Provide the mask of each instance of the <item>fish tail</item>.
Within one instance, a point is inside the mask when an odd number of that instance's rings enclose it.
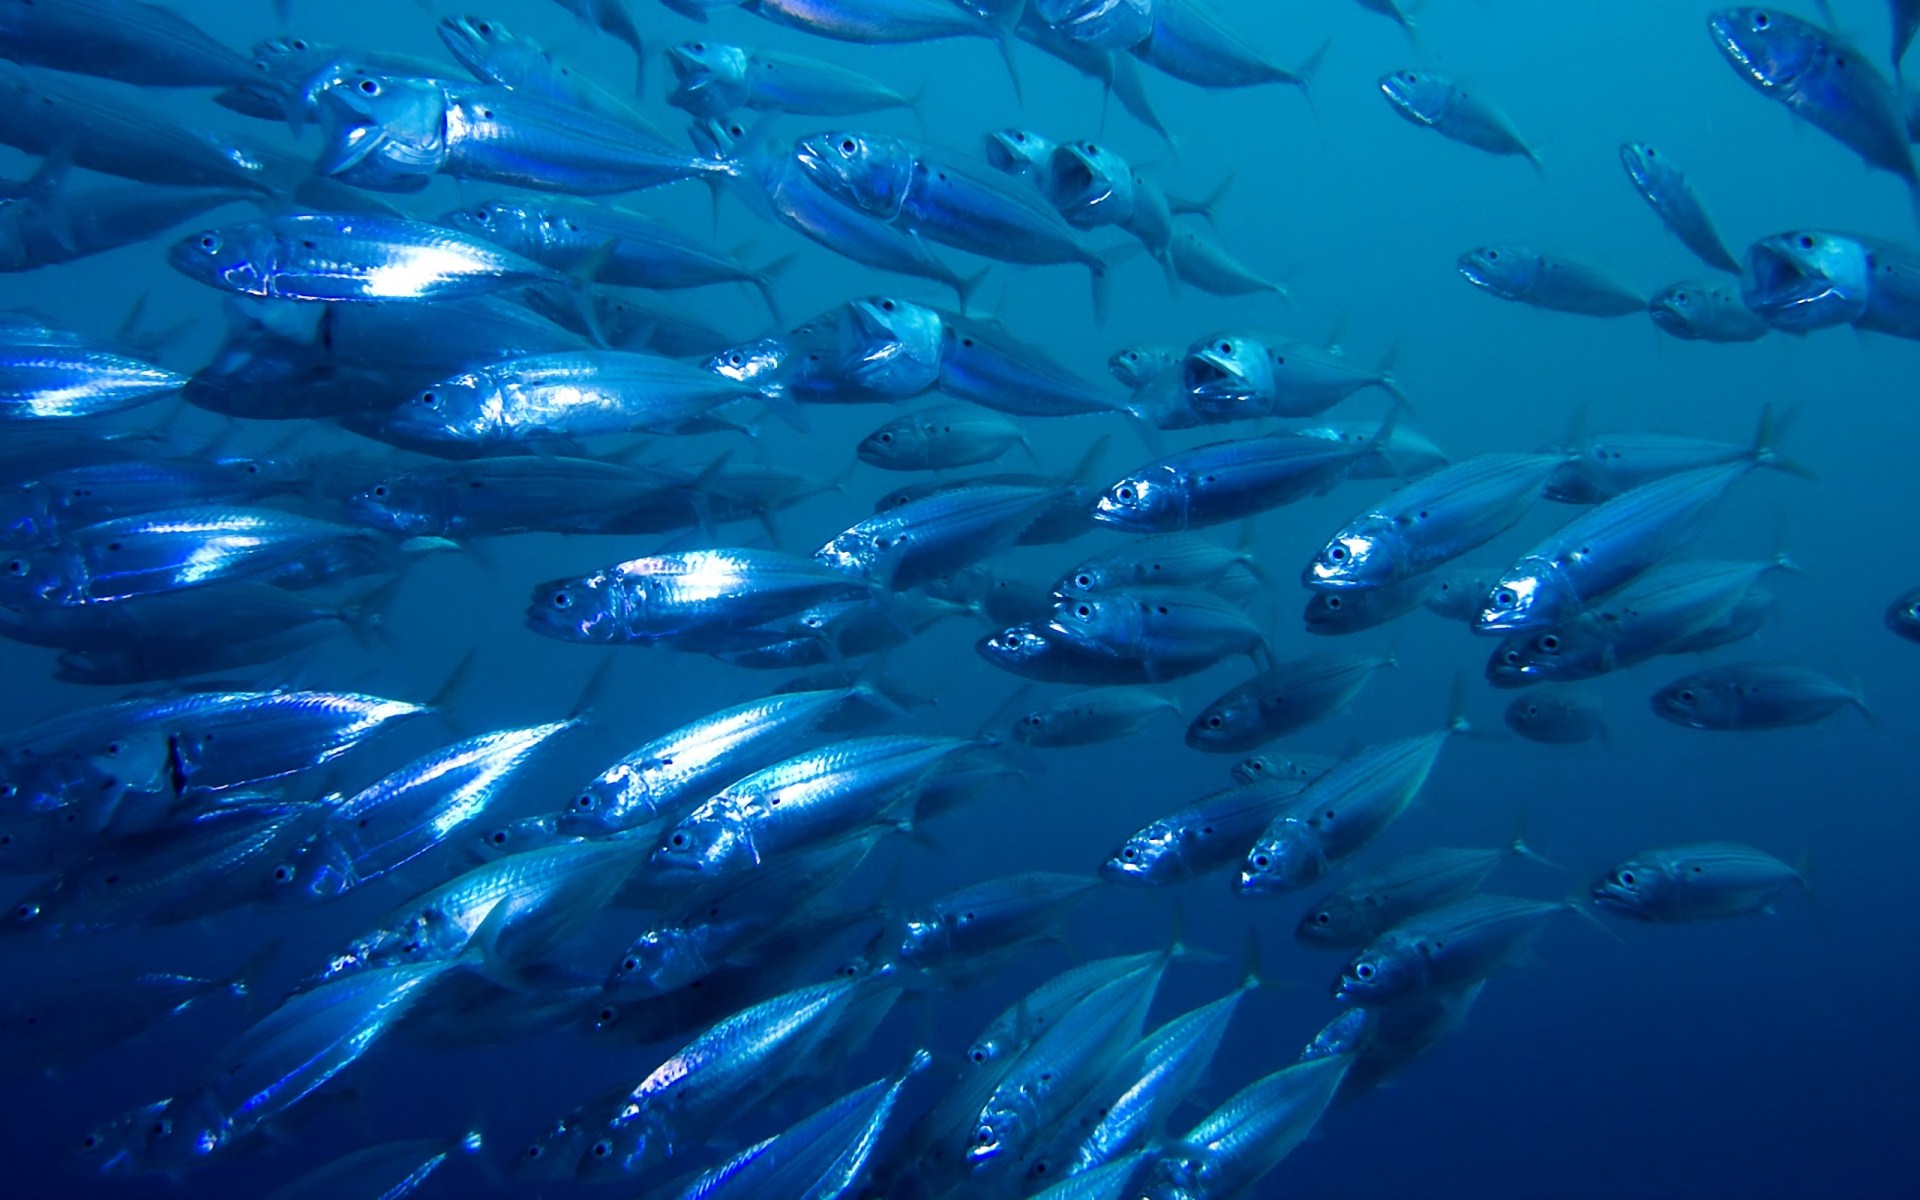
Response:
[[[1783,422],[1777,421],[1771,403],[1763,406],[1757,423],[1752,452],[1753,465],[1779,471],[1809,480],[1818,478],[1810,468],[1777,452]]]
[[[1309,108],[1317,118],[1318,112],[1312,94],[1312,85],[1321,68],[1332,45],[1332,38],[1324,41],[1297,66],[1289,72],[1291,84],[1299,89]]]
[[[1514,834],[1506,850],[1507,856],[1524,858],[1528,860],[1553,869],[1562,870],[1563,866],[1548,859],[1533,849],[1526,840],[1527,826],[1527,816],[1524,809],[1515,816]]]
[[[753,272],[752,284],[761,297],[775,323],[784,327],[785,321],[773,285],[799,257],[797,252],[780,257]]]

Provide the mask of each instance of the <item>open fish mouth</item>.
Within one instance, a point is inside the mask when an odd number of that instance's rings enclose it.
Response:
[[[1055,206],[1062,209],[1086,209],[1110,199],[1114,193],[1111,183],[1102,172],[1096,170],[1083,151],[1073,147],[1060,147],[1053,159],[1053,186]]]
[[[1748,306],[1771,324],[1787,329],[1808,330],[1848,323],[1861,315],[1866,306],[1864,286],[1858,296],[1845,287],[1845,281],[1835,278],[1827,263],[1808,257],[1819,245],[1811,235],[1800,234],[1784,239],[1768,239],[1755,244],[1748,253],[1742,280],[1742,295]]]
[[[1251,400],[1256,392],[1235,364],[1208,348],[1189,354],[1183,362],[1183,383],[1191,394],[1212,400],[1229,402]]]

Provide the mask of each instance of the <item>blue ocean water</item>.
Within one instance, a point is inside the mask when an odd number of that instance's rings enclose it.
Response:
[[[1495,887],[1548,900],[1580,891],[1605,866],[1654,844],[1726,838],[1809,863],[1814,904],[1788,893],[1775,914],[1687,926],[1557,924],[1526,963],[1494,978],[1463,1028],[1391,1084],[1334,1109],[1253,1195],[1268,1197],[1893,1196],[1912,1188],[1920,1104],[1920,919],[1908,895],[1919,834],[1912,647],[1888,635],[1880,611],[1915,581],[1913,345],[1844,329],[1729,346],[1677,342],[1643,319],[1593,320],[1500,303],[1459,278],[1455,256],[1490,240],[1534,245],[1598,265],[1646,292],[1706,272],[1636,198],[1617,162],[1620,142],[1647,139],[1684,163],[1735,253],[1759,236],[1804,225],[1916,240],[1902,186],[1742,85],[1705,35],[1706,6],[1631,0],[1589,11],[1503,0],[1431,0],[1416,10],[1418,41],[1348,0],[1213,4],[1249,42],[1286,64],[1330,44],[1308,98],[1285,86],[1214,92],[1148,73],[1147,86],[1175,147],[1102,100],[1098,85],[1021,46],[1019,99],[989,42],[849,47],[723,10],[703,28],[647,0],[632,1],[648,44],[718,37],[846,63],[921,97],[916,112],[782,121],[779,129],[866,128],[968,150],[1002,126],[1106,141],[1183,196],[1233,181],[1216,217],[1221,241],[1294,295],[1221,298],[1169,287],[1145,255],[1117,269],[1110,318],[1095,322],[1081,268],[995,266],[974,303],[1091,380],[1116,348],[1248,328],[1337,343],[1357,362],[1387,362],[1411,401],[1403,419],[1455,455],[1538,448],[1574,426],[1746,439],[1764,405],[1787,417],[1783,445],[1814,477],[1757,476],[1739,485],[1688,552],[1711,558],[1791,553],[1805,574],[1775,579],[1779,610],[1752,643],[1713,656],[1798,661],[1857,687],[1874,712],[1771,733],[1698,733],[1656,720],[1646,698],[1689,662],[1664,659],[1594,681],[1610,739],[1574,747],[1464,738],[1448,746],[1417,805],[1366,852],[1365,864],[1430,845],[1497,846],[1523,821],[1528,842],[1567,870],[1505,864]],[[463,841],[334,906],[226,913],[193,925],[60,941],[0,940],[7,987],[85,971],[228,971],[263,943],[284,943],[250,1010],[213,1004],[50,1076],[5,1074],[1,1196],[259,1196],[358,1145],[480,1126],[501,1161],[581,1099],[644,1075],[668,1051],[561,1030],[460,1050],[389,1040],[343,1079],[352,1092],[260,1154],[212,1164],[178,1181],[89,1177],[72,1150],[95,1123],[170,1092],[346,937],[462,864]],[[425,699],[472,650],[472,673],[453,702],[462,733],[562,717],[602,656],[529,633],[522,619],[532,585],[703,536],[515,536],[413,565],[376,646],[341,639],[246,680]],[[1194,752],[1165,718],[1123,741],[1033,754],[1030,779],[881,847],[851,889],[876,903],[907,904],[1010,870],[1092,871],[1130,831],[1224,782],[1231,758]],[[1241,899],[1217,876],[1179,889],[1188,940],[1218,956],[1169,974],[1154,1019],[1212,1000],[1232,985],[1248,929],[1258,932],[1264,973],[1183,1121],[1286,1062],[1337,1010],[1326,989],[1341,961],[1290,936],[1309,895]],[[987,982],[905,1006],[838,1072],[728,1131],[740,1143],[766,1136],[846,1087],[896,1070],[916,1044],[950,1056],[1013,999],[1074,960],[1157,947],[1174,918],[1174,894],[1106,888],[1076,912],[1064,948],[1041,945]],[[596,715],[512,789],[512,814],[544,812],[633,744],[783,680],[691,654],[623,647]],[[1287,741],[1286,749],[1329,755],[1438,727],[1456,674],[1472,679],[1469,716],[1491,730],[1511,695],[1479,684],[1489,641],[1419,611],[1339,646],[1396,654],[1348,712]],[[108,335],[138,299],[148,328],[182,325],[163,358],[184,371],[204,363],[224,329],[220,297],[168,268],[163,240],[0,281],[0,301]],[[853,462],[854,443],[889,413],[813,406],[804,434],[768,419],[753,434],[655,440],[644,457],[699,464],[726,450],[842,483],[776,517],[782,547],[808,553],[903,479]],[[941,289],[842,260],[725,200],[712,241],[758,261],[799,254],[774,287],[786,323],[874,291],[946,305]],[[1283,658],[1323,647],[1298,630],[1296,572],[1339,524],[1393,484],[1365,479],[1255,519],[1249,549],[1278,582],[1253,604]],[[969,735],[1017,685],[974,653],[982,624],[939,624],[890,656],[886,673],[936,700],[905,727]],[[1499,102],[1544,164],[1487,157],[1395,118],[1374,80],[1407,64],[1452,74]],[[443,58],[433,25],[447,5],[293,0],[291,28],[315,40]],[[632,79],[631,53],[546,0],[490,0],[485,9],[617,89]],[[250,425],[184,409],[169,428],[235,452],[367,457],[387,449],[315,423]],[[1155,456],[1125,422],[1094,416],[1025,422],[1035,459],[1063,473],[1102,435],[1101,482]],[[7,729],[123,694],[51,682],[52,652],[0,642]],[[236,48],[282,31],[272,6],[253,0],[175,0],[175,8]],[[317,141],[213,109],[200,94],[127,90],[127,101],[312,152]],[[751,291],[723,286],[671,298],[742,341],[774,330]],[[1035,584],[1124,535],[1098,529],[1072,544],[1000,551],[994,567]],[[359,786],[433,744],[444,730],[407,729],[355,759],[334,786]],[[707,192],[683,183],[627,200],[693,234],[711,231]],[[455,1163],[422,1194],[565,1195]],[[1234,659],[1166,687],[1189,715],[1248,672]],[[1544,504],[1473,562],[1516,555],[1570,513]],[[1841,0],[1840,26],[1883,59],[1883,7]],[[404,207],[428,217],[494,191],[443,179]],[[1345,420],[1384,416],[1389,399],[1371,390],[1334,410]],[[645,104],[669,127],[663,64],[653,59]],[[1168,435],[1175,448],[1245,432],[1214,428]],[[723,531],[747,544],[767,536],[749,522]],[[3,173],[24,178],[33,161],[9,152]],[[601,1189],[632,1195],[666,1175]]]

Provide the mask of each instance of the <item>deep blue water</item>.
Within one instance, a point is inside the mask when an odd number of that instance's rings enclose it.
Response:
[[[1742,86],[1707,40],[1704,5],[1631,0],[1600,7],[1432,0],[1419,11],[1420,45],[1348,0],[1281,5],[1215,0],[1251,42],[1290,63],[1332,38],[1310,107],[1290,88],[1215,93],[1147,75],[1178,152],[1101,99],[1097,86],[1023,47],[1024,105],[986,42],[868,49],[815,41],[737,12],[716,14],[707,35],[832,58],[924,95],[919,114],[824,121],[968,148],[1002,125],[1107,140],[1184,195],[1236,178],[1218,216],[1221,238],[1261,272],[1287,279],[1298,304],[1168,293],[1157,266],[1141,256],[1119,270],[1110,321],[1094,324],[1081,269],[995,267],[977,303],[1091,379],[1114,349],[1140,340],[1182,344],[1222,327],[1337,338],[1357,361],[1388,359],[1413,403],[1407,420],[1455,455],[1541,446],[1585,413],[1591,427],[1744,439],[1763,404],[1792,415],[1785,445],[1817,478],[1755,477],[1738,487],[1690,552],[1721,558],[1790,551],[1806,574],[1774,581],[1780,609],[1745,656],[1795,660],[1857,684],[1877,715],[1764,734],[1702,734],[1657,721],[1645,697],[1687,665],[1664,659],[1596,682],[1611,741],[1571,747],[1463,739],[1448,747],[1421,800],[1363,861],[1432,845],[1498,845],[1523,816],[1529,842],[1569,870],[1503,865],[1497,888],[1552,899],[1644,846],[1706,838],[1748,841],[1790,861],[1810,853],[1817,910],[1790,894],[1776,915],[1697,926],[1555,926],[1531,962],[1494,979],[1465,1028],[1392,1085],[1336,1110],[1257,1192],[1261,1197],[1789,1197],[1905,1195],[1920,1168],[1911,1132],[1920,1118],[1920,920],[1911,899],[1920,838],[1913,648],[1884,631],[1881,608],[1920,576],[1913,484],[1915,347],[1843,330],[1728,347],[1677,342],[1640,318],[1605,321],[1543,313],[1480,295],[1454,272],[1455,255],[1486,240],[1530,243],[1594,263],[1647,290],[1705,272],[1630,191],[1615,154],[1622,140],[1651,140],[1687,166],[1731,245],[1805,224],[1914,240],[1901,186]],[[481,1123],[500,1156],[580,1099],[649,1070],[667,1047],[611,1047],[570,1032],[454,1053],[386,1044],[351,1075],[358,1103],[315,1119],[275,1153],[219,1164],[184,1180],[102,1181],[75,1174],[68,1149],[93,1122],[173,1089],[245,1019],[215,1006],[49,1078],[8,1076],[0,1130],[3,1196],[257,1196],[353,1145]],[[404,583],[383,649],[338,640],[265,680],[424,698],[470,648],[479,650],[458,718],[470,730],[553,719],[568,710],[599,656],[528,633],[520,620],[533,583],[644,553],[674,540],[532,535],[418,563]],[[881,851],[855,889],[905,903],[1012,869],[1088,871],[1144,821],[1222,783],[1229,759],[1189,751],[1166,719],[1122,743],[1044,753],[1028,789],[1002,792]],[[1249,926],[1260,931],[1268,987],[1245,1003],[1200,1099],[1211,1103],[1284,1062],[1336,1011],[1325,989],[1339,962],[1290,938],[1306,896],[1239,901],[1217,877],[1182,889],[1191,940],[1226,957],[1170,974],[1155,1019],[1220,995]],[[287,944],[261,994],[274,998],[319,954],[452,867],[449,847],[362,896],[308,913],[243,912],[185,928],[0,945],[0,969],[13,981],[84,969],[224,971],[267,938]],[[702,713],[767,690],[777,678],[685,654],[627,649],[599,717],[514,790],[516,812],[544,811],[627,747]],[[1344,714],[1287,744],[1325,755],[1434,727],[1455,673],[1473,678],[1472,717],[1494,728],[1510,695],[1478,685],[1488,642],[1419,612],[1350,641],[1400,657]],[[202,363],[221,331],[219,298],[167,269],[163,241],[0,282],[0,307],[30,307],[105,334],[142,294],[150,325],[192,322],[165,357],[184,370]],[[1411,127],[1389,112],[1373,80],[1412,62],[1461,77],[1500,102],[1545,164],[1490,158]],[[897,1014],[843,1074],[848,1086],[894,1069],[914,1043],[951,1053],[1012,999],[1070,960],[1046,945],[988,983]],[[946,304],[937,288],[856,268],[727,201],[714,242],[767,258],[800,251],[776,290],[789,320],[877,289]],[[1015,686],[971,650],[982,629],[961,620],[939,625],[893,656],[888,670],[939,698],[913,726],[970,733]],[[1391,484],[1359,480],[1257,520],[1252,551],[1272,570],[1280,654],[1320,648],[1296,628],[1295,572],[1334,527]],[[410,3],[294,0],[294,28],[316,39],[439,56],[432,16]],[[880,409],[815,409],[804,436],[770,420],[742,454],[835,477]],[[1077,913],[1069,939],[1087,957],[1153,947],[1172,918],[1169,894],[1109,889]],[[630,55],[545,0],[494,0],[484,8],[616,86],[630,78]],[[0,643],[1,725],[13,727],[115,695],[48,682],[49,652]],[[844,485],[778,517],[784,545],[805,552],[867,512],[900,478],[856,465]],[[385,449],[318,426],[233,428],[189,409],[177,424],[238,451],[370,455]],[[1029,424],[1039,461],[1064,471],[1097,435],[1113,435],[1099,472],[1111,476],[1151,457],[1125,425],[1092,417]],[[236,47],[278,31],[271,6],[256,0],[182,0],[175,6]],[[742,339],[769,331],[763,308],[742,288],[683,296],[699,313]],[[1036,583],[1118,535],[1101,531],[1069,546],[1008,551],[995,563]],[[683,184],[629,200],[697,232],[707,228],[705,191]],[[283,141],[194,97],[128,93],[128,100]],[[1246,673],[1232,661],[1169,687],[1192,712]],[[1858,0],[1838,4],[1844,27],[1882,59],[1883,7]],[[353,772],[356,785],[432,742],[421,729],[384,742]],[[1475,561],[1520,551],[1569,512],[1546,504]],[[632,0],[651,42],[682,40],[696,27],[647,0]],[[429,215],[492,189],[440,182],[412,208]],[[495,1195],[495,1183],[460,1165],[429,1188]],[[701,462],[738,441],[709,437],[652,451]],[[1383,394],[1368,391],[1335,411],[1344,420],[1384,413]],[[803,1109],[750,1115],[741,1136],[765,1136]],[[664,66],[653,61],[648,103],[663,119]],[[1169,438],[1175,447],[1227,435],[1206,429]]]

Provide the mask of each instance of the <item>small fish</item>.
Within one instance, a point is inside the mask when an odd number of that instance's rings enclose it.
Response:
[[[1342,636],[1365,631],[1387,623],[1419,607],[1426,601],[1434,586],[1434,581],[1425,575],[1378,588],[1312,592],[1302,612],[1306,633],[1322,636]]]
[[[1122,686],[1083,690],[1026,713],[1014,723],[1013,738],[1032,746],[1052,748],[1085,745],[1128,737],[1147,726],[1159,713],[1179,713],[1177,700],[1144,688]]]
[[[1175,227],[1166,245],[1166,257],[1172,272],[1180,281],[1191,284],[1212,295],[1230,297],[1270,293],[1290,302],[1290,293],[1284,284],[1268,278],[1238,259],[1212,235],[1191,225]]]
[[[1032,9],[1035,16],[1054,32],[1080,45],[1099,50],[1126,50],[1138,45],[1153,33],[1157,0],[1035,0]]]
[[[384,1200],[401,1200],[418,1188],[456,1154],[478,1154],[484,1146],[481,1132],[473,1129],[452,1140],[442,1139],[401,1140],[373,1145],[345,1154],[271,1193],[265,1200],[340,1200],[344,1197],[376,1196]]]
[[[1908,590],[1890,603],[1885,612],[1885,624],[1895,635],[1912,642],[1920,643],[1920,588]]]
[[[1255,1184],[1283,1161],[1309,1135],[1340,1088],[1354,1058],[1347,1054],[1335,1054],[1286,1067],[1243,1087],[1173,1143],[1174,1149],[1154,1165],[1149,1194],[1200,1197],[1248,1195]]]
[[[1259,576],[1251,556],[1244,550],[1224,546],[1191,535],[1174,533],[1149,536],[1133,540],[1122,547],[1082,561],[1055,583],[1053,593],[1062,597],[1089,595],[1116,589],[1142,586],[1215,587],[1237,570]]]
[[[1307,782],[1276,771],[1263,771],[1259,776],[1200,799],[1186,807],[1157,819],[1128,837],[1100,867],[1101,876],[1113,883],[1152,887],[1170,887],[1224,869],[1244,859],[1250,847],[1274,818],[1301,793]]]
[[[1187,588],[1140,587],[1059,600],[1048,628],[1109,656],[1152,664],[1168,659],[1178,663],[1213,660],[1242,652],[1257,657],[1267,653],[1266,631],[1235,604],[1206,591]]]
[[[1368,871],[1310,905],[1295,927],[1295,938],[1304,944],[1322,948],[1359,948],[1410,917],[1473,894],[1500,865],[1516,855],[1544,863],[1519,837],[1507,846],[1488,849],[1461,849],[1435,847],[1406,855]]]
[[[1722,731],[1775,729],[1818,722],[1851,705],[1872,721],[1874,715],[1857,693],[1809,669],[1787,664],[1735,663],[1699,671],[1671,682],[1655,693],[1650,703],[1656,716],[1688,728]]]
[[[1064,916],[1102,884],[1099,878],[1043,872],[1027,872],[965,886],[935,900],[909,909],[883,933],[879,946],[889,960],[921,981],[963,981],[982,977],[1031,943],[1055,933]]]
[[[1380,1008],[1348,1009],[1325,1026],[1301,1053],[1301,1061],[1337,1055],[1351,1057],[1351,1064],[1335,1096],[1336,1102],[1352,1099],[1390,1079],[1464,1025],[1467,1016],[1485,988],[1484,979],[1454,993]]]
[[[1209,6],[1190,0],[1152,5],[1152,30],[1145,39],[1127,48],[1130,54],[1167,75],[1206,89],[1234,89],[1275,84],[1297,88],[1305,98],[1310,96],[1312,82],[1327,48],[1324,44],[1294,69],[1277,65],[1252,47]]]
[[[1738,275],[1742,269],[1739,261],[1727,248],[1684,171],[1663,153],[1647,143],[1625,143],[1620,148],[1621,161],[1635,187],[1671,232],[1690,250],[1709,266]]]
[[[854,70],[817,59],[714,42],[696,41],[669,46],[666,56],[678,82],[667,103],[700,117],[719,117],[738,109],[817,116],[842,116],[916,106],[916,100]]]
[[[985,140],[985,158],[994,168],[1015,177],[1032,180],[1045,193],[1049,191],[1047,176],[1057,145],[1054,141],[1034,131],[1010,127],[989,132]]]
[[[1719,280],[1691,280],[1671,285],[1654,294],[1649,303],[1649,313],[1654,324],[1665,332],[1684,340],[1730,343],[1754,341],[1766,335],[1772,327],[1747,306],[1736,286]]]
[[[1156,684],[1202,671],[1217,661],[1212,658],[1146,660],[1115,657],[1093,644],[1055,628],[1051,622],[1037,621],[1010,626],[976,641],[976,651],[990,663],[1013,674],[1045,682],[1091,685],[1126,684]]]
[[[1559,693],[1535,692],[1515,698],[1505,709],[1503,717],[1508,727],[1527,740],[1547,744],[1562,745],[1609,739],[1600,706],[1586,698]]]
[[[1518,245],[1492,245],[1469,250],[1458,258],[1458,270],[1469,282],[1499,298],[1549,310],[1602,317],[1617,317],[1645,311],[1648,305],[1645,296],[1595,268]]]
[[[928,495],[857,523],[833,537],[813,555],[823,568],[842,573],[852,591],[864,580],[896,591],[912,587],[984,558],[1028,528],[1066,489],[1043,482],[1036,484],[972,483]]]
[[[526,621],[535,631],[564,640],[604,644],[645,644],[687,637],[718,628],[748,627],[795,612],[821,600],[862,590],[848,575],[819,562],[774,551],[743,549],[707,549],[642,557],[582,576],[552,581],[536,587]]]
[[[1173,532],[1236,520],[1330,490],[1349,475],[1358,462],[1376,452],[1372,444],[1359,449],[1293,433],[1280,433],[1216,443],[1178,452],[1142,467],[1109,486],[1095,505],[1095,521],[1135,532]]]
[[[1192,748],[1218,753],[1242,753],[1308,726],[1346,708],[1379,669],[1396,665],[1391,658],[1331,653],[1286,661],[1233,688],[1205,707],[1189,726],[1185,739]]]
[[[102,416],[149,404],[178,393],[187,384],[187,377],[159,365],[105,345],[76,340],[64,345],[35,344],[0,337],[0,425],[11,427],[10,432],[29,422]]]
[[[1142,344],[1119,350],[1109,357],[1108,364],[1110,371],[1123,386],[1136,391],[1180,362],[1182,353],[1174,346]]]
[[[905,471],[942,470],[979,465],[1000,457],[1015,445],[1025,445],[1025,434],[1018,425],[968,404],[941,405],[898,417],[863,438],[855,449],[859,460],[883,469]]]
[[[1543,902],[1496,895],[1473,895],[1429,910],[1395,925],[1351,959],[1331,989],[1338,1002],[1369,1009],[1436,997],[1481,981],[1518,960],[1553,918],[1571,911],[1593,919],[1576,901]]]
[[[1751,846],[1728,842],[1707,842],[1656,848],[1640,853],[1612,868],[1592,886],[1593,901],[1602,909],[1649,923],[1670,923],[1732,918],[1772,910],[1778,895],[1791,885],[1811,893],[1802,872]]]
[[[541,44],[514,32],[496,19],[466,16],[443,17],[436,30],[447,49],[478,81],[529,91],[633,126],[644,133],[660,137],[661,133],[634,103],[613,94],[557,58]]]
[[[1541,169],[1540,160],[1498,108],[1448,78],[1424,71],[1402,70],[1382,76],[1377,85],[1398,114],[1411,123],[1431,129],[1452,140],[1498,156],[1525,157],[1537,169]]]

